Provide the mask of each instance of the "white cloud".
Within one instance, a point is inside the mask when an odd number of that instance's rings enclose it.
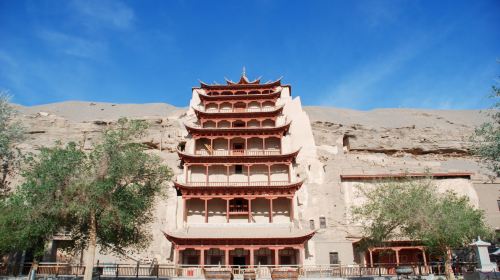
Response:
[[[96,59],[101,58],[106,52],[107,48],[105,44],[101,42],[84,39],[83,38],[63,33],[50,30],[41,30],[38,34],[39,37],[57,51],[58,51],[67,55],[83,58],[89,58]]]
[[[71,3],[70,7],[82,17],[83,24],[88,25],[97,25],[100,27],[109,27],[121,29],[132,27],[135,16],[134,11],[129,7],[123,3],[117,0],[90,0],[86,1],[80,0],[75,0],[69,3]]]
[[[376,85],[379,82],[394,74],[410,60],[414,58],[422,49],[423,39],[418,41],[410,42],[391,51],[382,56],[367,62],[362,66],[348,73],[338,81],[336,86],[326,90],[325,94],[322,95],[322,105],[346,107],[352,108],[361,107],[371,101],[372,96],[370,96],[372,90]]]

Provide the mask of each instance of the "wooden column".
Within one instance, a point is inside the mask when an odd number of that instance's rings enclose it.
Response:
[[[270,198],[269,201],[270,201],[269,216],[269,222],[272,223],[273,221],[273,199],[275,198]]]
[[[289,197],[290,201],[290,209],[289,213],[290,217],[290,222],[293,222],[294,216],[294,200],[292,196],[290,199]]]
[[[183,198],[183,222],[186,223],[187,223],[187,215],[188,217],[187,213],[188,215],[187,210],[187,200],[189,199]]]
[[[205,223],[208,223],[208,200],[209,200],[208,198],[204,198],[205,214]]]
[[[274,253],[274,259],[275,267],[278,267],[279,265],[279,249],[277,248],[275,248]]]
[[[227,176],[227,183],[229,184],[230,173],[229,168],[230,170],[230,166],[228,165],[226,165],[227,172],[226,170]]]
[[[173,261],[174,265],[180,264],[181,263],[179,259],[179,250],[177,246],[174,247],[174,252]]]
[[[226,249],[228,248],[224,249],[225,253],[225,266],[229,266],[229,253],[230,249]]]
[[[263,137],[262,140],[263,138],[262,146],[262,150],[265,151],[265,139],[267,139]]]
[[[229,209],[230,199],[226,199],[226,215],[227,223],[229,223]]]
[[[424,249],[421,249],[423,258],[424,267],[427,267],[427,263],[425,251]]]
[[[189,166],[188,164],[184,164],[185,179],[185,183],[188,183],[188,176],[189,170],[188,171],[189,167]]]
[[[373,267],[373,252],[370,248],[369,250],[370,263],[370,267]]]
[[[303,265],[305,258],[305,250],[303,245],[301,246],[300,246],[298,250],[299,254],[299,260],[298,264],[301,265]]]
[[[211,138],[210,139],[210,149],[212,150],[209,150],[209,154],[212,155],[213,155],[213,150],[214,152],[213,145],[213,140],[215,139]]]
[[[207,165],[205,165],[206,169],[205,171],[206,177],[206,184],[208,187],[209,179],[209,173],[208,175],[209,166]]]
[[[250,255],[250,268],[253,268],[254,266],[254,249],[252,246],[250,249],[249,247]]]
[[[200,250],[200,266],[203,267],[204,267],[205,263],[205,249],[203,248],[201,249]]]
[[[270,164],[266,166],[268,166],[268,184],[270,187],[271,183],[271,166]]]
[[[244,151],[244,155],[248,155],[248,139],[249,138],[245,137],[245,142]]]
[[[292,163],[289,163],[288,168],[288,182],[291,183],[291,179],[292,167]]]
[[[249,198],[248,201],[248,222],[251,223],[252,221],[252,209],[251,205],[252,201],[252,198]]]
[[[247,182],[249,186],[250,184],[250,165],[247,165]]]
[[[228,138],[227,141],[227,150],[229,156],[230,153],[230,138]]]
[[[401,249],[392,249],[395,251],[396,257],[396,265],[399,266],[399,260],[400,262],[399,257],[399,250]]]

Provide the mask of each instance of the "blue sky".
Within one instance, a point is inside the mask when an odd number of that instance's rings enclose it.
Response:
[[[129,103],[165,102],[178,106],[187,106],[191,87],[198,85],[198,80],[223,82],[225,77],[237,80],[244,65],[250,79],[261,75],[265,81],[283,76],[284,82],[291,84],[294,95],[300,95],[305,105],[322,105],[366,110],[383,107],[405,107],[451,109],[474,109],[487,107],[492,102],[487,97],[500,72],[500,0],[444,1],[359,0],[355,1],[173,1],[129,1],[109,0],[69,1],[43,0],[32,1],[0,0],[0,88],[9,91],[16,103],[32,105],[70,100],[78,100]]]

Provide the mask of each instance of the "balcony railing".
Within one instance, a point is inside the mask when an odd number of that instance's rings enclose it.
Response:
[[[198,110],[203,112],[210,113],[232,113],[253,112],[269,112],[277,110],[280,107],[275,107],[253,108],[225,108],[221,109],[213,108],[204,109],[206,108],[199,106],[201,107],[197,107]]]
[[[275,149],[271,150],[247,150],[243,149],[223,150],[217,150],[209,151],[211,150],[201,149],[203,150],[199,150],[195,151],[195,155],[208,156],[259,156],[276,155],[280,155],[280,150]]]
[[[191,182],[185,183],[185,185],[195,187],[205,186],[212,187],[219,187],[232,186],[236,187],[253,186],[281,186],[291,184],[290,182],[286,181],[270,181],[238,182],[229,182],[225,181],[221,182],[208,182],[202,181],[204,182]]]
[[[339,278],[364,277],[394,277],[398,276],[395,270],[396,264],[378,264],[371,267],[367,266],[353,265],[281,265],[277,266],[271,265],[255,265],[254,267],[233,265],[228,266],[222,265],[196,265],[178,264],[180,265],[151,263],[147,264],[136,263],[114,264],[98,264],[95,267],[97,276],[127,279],[132,277],[185,279],[188,278],[203,278],[212,271],[218,272],[227,271],[236,278],[242,279],[249,272],[256,275],[259,278],[264,278],[271,279],[271,274],[279,272],[284,272],[291,273],[301,278],[322,278],[326,279]],[[36,274],[43,276],[82,276],[85,271],[85,266],[65,263],[39,263]],[[410,267],[412,271],[409,277],[426,276],[430,274],[445,276],[444,263],[437,262],[433,262],[426,265],[419,263],[415,263],[403,264]],[[471,272],[476,270],[477,263],[453,263],[453,271],[456,276],[462,275],[467,272]],[[0,270],[0,275],[28,275],[31,269],[31,263],[25,263],[22,270],[18,271],[14,271]]]

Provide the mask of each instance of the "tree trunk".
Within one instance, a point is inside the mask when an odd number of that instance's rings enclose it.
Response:
[[[452,256],[451,249],[449,248],[446,249],[445,268],[446,278],[449,280],[455,280],[455,277],[452,266]]]
[[[92,280],[92,276],[93,272],[95,255],[96,248],[97,234],[97,228],[96,224],[95,215],[92,210],[90,219],[89,240],[86,263],[85,265],[85,269],[84,280]]]

